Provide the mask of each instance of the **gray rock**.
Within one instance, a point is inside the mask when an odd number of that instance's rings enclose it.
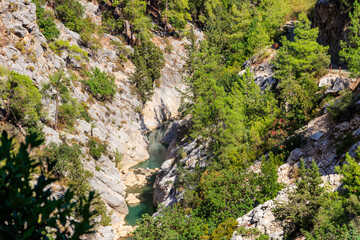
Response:
[[[360,137],[360,128],[356,130],[351,134],[355,137],[356,138]]]
[[[349,82],[352,80],[348,79],[345,79],[338,77],[333,81],[332,86],[330,86],[325,92],[325,94],[337,94],[341,91],[346,89],[349,88]]]
[[[360,146],[360,141],[351,146],[348,152],[351,157],[355,158],[356,156],[356,152]]]
[[[113,240],[115,237],[115,233],[114,229],[110,226],[107,226],[105,227],[102,226],[98,228],[94,238],[92,239],[101,240]]]
[[[326,77],[328,76],[321,78],[319,82],[318,86],[321,87],[331,86],[333,84],[334,80],[334,78],[330,77]]]
[[[175,139],[176,139],[178,131],[179,124],[177,122],[173,122],[171,125],[171,126],[166,132],[164,136],[161,141],[161,142],[165,144],[169,144]]]
[[[312,140],[317,141],[324,135],[324,133],[320,131],[319,131],[315,133],[311,136],[311,138]]]
[[[287,164],[288,162],[291,166],[292,165],[300,160],[305,154],[300,148],[297,148],[293,150],[290,154],[287,160]]]

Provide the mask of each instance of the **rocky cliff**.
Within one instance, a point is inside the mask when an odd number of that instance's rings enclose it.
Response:
[[[319,28],[319,32],[318,43],[329,46],[329,54],[331,55],[331,59],[334,64],[341,64],[339,54],[341,48],[340,41],[346,41],[347,29],[350,20],[347,12],[343,12],[338,4],[328,0],[321,0],[316,3],[313,16],[313,26]]]
[[[113,224],[121,224],[128,210],[125,200],[126,188],[122,181],[122,174],[114,164],[114,154],[117,150],[123,157],[122,164],[123,168],[128,168],[148,158],[147,148],[148,142],[145,133],[159,126],[163,120],[172,118],[177,115],[180,99],[177,89],[182,89],[181,76],[180,72],[185,52],[184,45],[185,40],[169,38],[166,42],[163,38],[154,35],[153,40],[163,51],[170,44],[173,50],[169,53],[164,54],[166,65],[162,71],[161,84],[155,88],[155,94],[141,113],[141,103],[131,91],[132,84],[129,79],[130,74],[134,71],[134,66],[129,60],[119,69],[118,64],[119,52],[111,42],[119,42],[119,38],[106,34],[98,37],[102,47],[97,50],[88,49],[80,44],[80,35],[66,28],[61,22],[56,22],[57,26],[61,33],[59,39],[66,41],[72,46],[77,46],[88,54],[87,58],[76,57],[69,49],[65,49],[59,54],[53,52],[37,26],[36,17],[36,5],[29,0],[2,0],[0,4],[0,65],[30,77],[39,89],[47,82],[50,75],[58,70],[63,70],[68,74],[72,73],[79,78],[83,69],[96,67],[113,75],[118,89],[113,100],[104,104],[93,99],[84,89],[83,83],[79,81],[74,82],[71,95],[80,102],[86,103],[91,119],[91,123],[81,119],[77,120],[73,131],[63,130],[56,131],[52,127],[54,122],[55,102],[49,98],[42,100],[48,114],[48,118],[43,126],[47,144],[54,142],[70,141],[80,144],[87,159],[83,159],[84,167],[94,174],[89,180],[91,187],[98,191],[112,213]],[[106,144],[109,150],[107,156],[103,155],[96,161],[89,156],[87,145],[90,134]],[[85,8],[87,16],[94,22],[101,24],[101,18],[98,13],[99,5],[85,1],[80,1]],[[104,228],[100,231],[110,239],[113,233],[111,228]],[[129,46],[125,46],[130,51],[134,50]]]

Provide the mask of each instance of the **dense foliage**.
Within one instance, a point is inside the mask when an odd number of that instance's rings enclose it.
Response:
[[[3,131],[0,141],[0,161],[5,164],[0,168],[0,206],[1,210],[0,219],[0,239],[78,239],[82,234],[89,233],[93,225],[90,219],[96,213],[89,208],[94,198],[94,191],[79,198],[78,201],[74,201],[74,193],[71,189],[67,190],[61,198],[56,198],[52,193],[50,185],[57,179],[45,176],[43,172],[36,178],[34,173],[39,173],[39,162],[29,156],[29,151],[39,146],[43,142],[35,135],[29,135],[19,149],[14,149],[12,138],[8,138],[7,133]],[[53,164],[47,164],[48,171],[51,171]],[[81,217],[77,219],[69,217],[74,214]]]
[[[358,76],[360,75],[360,65],[359,61],[360,51],[360,26],[359,22],[360,18],[360,5],[358,1],[356,0],[353,5],[354,11],[349,13],[350,19],[351,19],[349,29],[348,27],[349,32],[348,37],[348,43],[344,42],[341,42],[342,50],[340,51],[340,55],[347,63],[353,75]]]
[[[36,10],[37,24],[40,30],[45,37],[48,41],[52,41],[59,37],[60,33],[60,31],[58,30],[54,21],[54,17],[52,13],[53,12],[48,11],[43,8],[43,6],[45,3],[45,1],[37,0],[33,0],[33,1],[36,5]]]
[[[130,78],[135,84],[139,95],[143,103],[150,99],[153,93],[154,87],[154,82],[159,79],[161,75],[160,71],[164,67],[165,63],[162,51],[152,42],[144,39],[143,40],[140,45],[134,47],[133,62],[136,68],[135,71]]]
[[[29,131],[36,130],[41,116],[42,116],[42,111],[41,113],[42,105],[40,99],[41,99],[41,95],[39,91],[36,87],[33,82],[28,76],[22,75],[18,73],[13,71],[9,71],[4,68],[0,68],[0,97],[3,101],[4,109],[6,109],[6,113],[4,121],[10,120],[16,124],[20,124],[26,126]]]
[[[112,100],[116,92],[115,78],[111,76],[107,73],[103,71],[102,72],[99,68],[95,67],[89,74],[88,73],[89,77],[85,82],[89,88],[90,92],[100,101]]]
[[[294,31],[295,37],[294,41],[292,42],[283,37],[282,42],[283,45],[280,49],[275,60],[276,73],[276,77],[280,82],[279,86],[280,92],[280,98],[287,103],[286,110],[289,119],[294,120],[300,124],[309,119],[310,116],[318,97],[317,96],[318,87],[315,80],[330,64],[330,58],[327,54],[328,48],[317,43],[318,29],[316,28],[311,28],[311,24],[305,15],[301,14],[299,18],[299,22],[295,24],[296,27]]]

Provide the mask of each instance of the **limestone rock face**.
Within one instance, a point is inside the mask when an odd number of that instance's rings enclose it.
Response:
[[[178,178],[177,171],[178,167],[178,163],[188,170],[194,170],[197,165],[202,166],[206,166],[206,146],[197,144],[197,140],[189,143],[183,142],[183,144],[177,147],[171,148],[171,147],[168,148],[168,154],[169,158],[162,164],[161,168],[156,177],[154,185],[153,203],[157,206],[166,207],[171,205],[177,202],[181,202],[183,198],[183,190],[176,188],[175,184]],[[166,134],[165,132],[165,137],[169,135],[171,131],[173,136],[177,136],[171,142],[181,142],[183,129],[186,125],[188,127],[189,119],[185,120],[182,120],[173,125],[177,130],[170,128]],[[167,137],[167,141],[169,140]]]
[[[267,50],[269,55],[265,60],[260,61],[260,63],[258,63],[258,59],[251,59],[245,62],[243,66],[245,69],[238,74],[241,76],[245,73],[246,69],[247,69],[251,70],[249,71],[254,74],[254,82],[263,90],[268,89],[266,88],[272,89],[276,87],[278,82],[274,77],[274,67],[272,63],[271,64],[271,60],[275,57],[276,53],[273,49],[269,49]]]
[[[181,97],[179,90],[183,91],[185,87],[182,81],[182,77],[181,70],[184,64],[184,60],[186,52],[184,46],[189,42],[185,39],[180,41],[169,37],[169,42],[173,48],[172,52],[164,54],[166,64],[165,65],[161,72],[160,85],[158,86],[154,83],[155,90],[152,97],[145,105],[143,112],[143,118],[144,124],[148,130],[152,130],[160,126],[163,121],[170,119],[172,119],[178,115],[178,110],[180,105]],[[159,48],[165,52],[166,45],[160,37],[156,36],[152,40]],[[193,31],[199,40],[204,39],[203,33],[197,30]]]

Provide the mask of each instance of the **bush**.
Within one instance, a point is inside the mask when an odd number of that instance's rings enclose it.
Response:
[[[336,99],[331,103],[330,103],[328,108],[330,115],[334,120],[339,122],[342,121],[349,119],[354,115],[356,111],[355,112],[356,105],[353,99],[353,94],[351,90],[345,90],[340,93],[340,98]]]
[[[32,81],[28,76],[22,75],[16,72],[10,71],[11,72],[5,71],[0,75],[0,98],[8,103],[4,107],[6,110],[5,120],[11,120],[18,124],[22,124],[30,128],[36,127],[40,118],[42,114],[41,94]]]
[[[83,21],[82,23],[83,16],[85,12],[81,4],[76,0],[55,0],[55,11],[57,18],[61,20],[64,24],[67,27],[71,30],[79,33],[83,28]]]
[[[210,239],[214,240],[221,239],[231,239],[232,236],[237,227],[238,223],[234,218],[229,218],[224,222],[220,224],[219,225],[212,233],[210,237]]]
[[[206,171],[201,178],[199,186],[200,195],[199,208],[195,210],[199,216],[207,219],[214,224],[220,223],[233,216],[239,216],[243,215],[258,205],[276,196],[281,187],[277,182],[277,175],[276,166],[271,162],[263,162],[262,167],[262,173],[244,172],[238,170],[240,169],[227,169],[217,172],[213,171],[208,173]]]
[[[101,155],[106,153],[107,148],[105,144],[101,143],[100,140],[94,139],[96,138],[91,138],[88,143],[89,151],[90,155],[96,160],[98,160],[101,156]]]
[[[50,44],[49,45],[50,49],[54,52],[59,55],[65,50],[69,52],[71,54],[75,56],[79,56],[79,57],[87,59],[88,55],[88,53],[84,50],[78,46],[74,44],[72,46],[68,41],[60,39]]]
[[[96,67],[92,71],[89,75],[88,81],[87,79],[85,83],[88,85],[90,91],[94,96],[96,98],[101,101],[112,100],[116,92],[117,87],[116,86],[114,77],[109,76],[106,72],[101,71],[100,69]]]
[[[45,3],[45,1],[37,0],[33,0],[32,2],[36,3],[36,8],[37,24],[40,30],[45,37],[48,41],[52,41],[56,39],[60,35],[60,31],[58,30],[54,21],[54,17],[52,13],[48,11],[47,11],[42,7]]]

